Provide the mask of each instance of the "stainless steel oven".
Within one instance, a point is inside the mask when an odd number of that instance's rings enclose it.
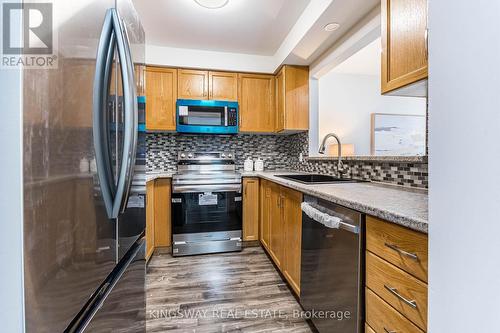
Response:
[[[242,224],[242,212],[241,175],[235,172],[234,153],[189,153],[179,153],[178,172],[173,178],[172,201],[172,221],[173,243],[172,254],[176,256],[218,252],[237,251],[241,250]]]

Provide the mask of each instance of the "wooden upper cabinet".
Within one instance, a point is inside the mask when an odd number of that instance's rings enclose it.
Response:
[[[427,0],[381,0],[381,7],[382,29],[381,33],[382,47],[382,70],[381,87],[382,93],[386,93],[410,85],[428,77],[427,42]],[[425,85],[417,85],[415,93],[403,93],[407,95],[421,96],[425,91]],[[407,87],[405,90],[411,91],[412,89]]]
[[[280,131],[284,130],[285,126],[285,88],[285,66],[279,72],[276,77],[276,84],[275,82],[276,88],[276,131]]]
[[[145,71],[146,83],[146,128],[149,130],[176,130],[176,112],[177,86],[177,69],[154,67],[147,67]]]
[[[243,181],[243,241],[255,241],[259,239],[259,178],[244,178]]]
[[[294,132],[305,131],[309,129],[309,72],[308,67],[284,65],[276,77],[276,132]]]
[[[213,100],[236,101],[238,100],[238,77],[237,73],[221,72],[209,71],[209,99]]]
[[[200,70],[178,69],[178,99],[198,99],[203,100],[208,99],[209,85],[209,72]]]
[[[273,75],[247,74],[239,74],[238,78],[239,84],[239,112],[240,116],[239,123],[239,128],[240,132],[271,133],[275,131],[275,121],[276,117],[275,112],[275,79]]]

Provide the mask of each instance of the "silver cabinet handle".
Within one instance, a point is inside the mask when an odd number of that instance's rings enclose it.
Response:
[[[111,165],[111,156],[107,126],[107,97],[109,92],[110,76],[112,64],[114,48],[114,38],[112,18],[112,14],[109,10],[105,16],[97,51],[95,72],[93,90],[93,137],[98,179],[106,211],[109,218],[113,218],[113,208],[114,186]]]
[[[383,328],[386,333],[397,333],[397,331],[387,329],[385,326],[384,328]]]
[[[428,59],[428,28],[426,28],[424,32],[425,46],[425,58]]]
[[[396,245],[385,243],[385,246],[395,251],[412,259],[416,261],[419,261],[417,254],[405,251],[396,246]]]
[[[397,289],[386,285],[384,285],[385,288],[394,295],[408,305],[416,309],[417,308],[417,304],[415,300],[409,300],[398,293]]]
[[[124,105],[124,128],[123,151],[120,168],[120,174],[118,178],[115,196],[113,206],[113,214],[116,218],[119,213],[124,211],[126,207],[135,163],[137,140],[138,112],[137,99],[134,81],[134,71],[128,38],[125,30],[120,20],[117,10],[113,8],[109,10],[112,16],[113,26],[114,33],[115,33],[123,87]]]

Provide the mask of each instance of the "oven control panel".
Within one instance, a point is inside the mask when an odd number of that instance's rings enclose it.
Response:
[[[233,161],[235,158],[235,152],[180,152],[178,155],[178,161],[208,161],[206,162],[213,161],[213,162],[220,161]]]

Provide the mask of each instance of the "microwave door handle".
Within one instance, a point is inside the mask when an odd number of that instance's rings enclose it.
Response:
[[[227,127],[228,125],[228,108],[226,105],[224,108],[224,122],[225,122],[224,126]]]
[[[116,217],[125,210],[127,204],[129,192],[133,175],[133,169],[135,165],[137,138],[138,116],[137,98],[135,89],[134,78],[134,69],[129,44],[128,37],[125,32],[116,9],[111,8],[113,23],[113,28],[115,32],[123,87],[124,127],[123,152],[120,164],[120,170],[117,184],[116,193],[113,204],[113,215]]]
[[[112,218],[114,186],[111,168],[111,154],[109,140],[107,112],[107,100],[111,77],[114,48],[114,38],[111,12],[107,11],[105,17],[98,45],[93,90],[93,139],[99,185],[105,208],[108,218]]]

